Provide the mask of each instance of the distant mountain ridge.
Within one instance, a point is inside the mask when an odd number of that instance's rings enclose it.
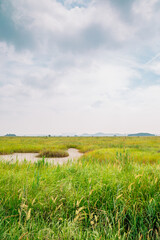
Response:
[[[124,137],[128,136],[129,137],[136,136],[134,137],[139,136],[145,137],[150,136],[160,136],[160,134],[155,135],[155,134],[148,133],[144,133],[140,132],[140,133],[127,134],[113,133],[108,133],[98,132],[96,133],[91,134],[87,133],[80,134],[70,133],[63,133],[59,135],[55,134],[56,135],[51,134],[47,135],[47,134],[42,135],[44,134],[39,135],[35,134],[37,135],[20,135],[18,136],[28,137],[26,136],[31,137],[52,137],[50,136],[55,137],[53,136],[58,137],[117,137],[115,136],[120,137]],[[10,134],[6,134],[5,136],[12,137],[16,137],[16,134],[14,134],[8,133]]]
[[[92,134],[85,133],[79,136],[86,137],[88,136],[89,138],[90,136],[97,137],[113,136],[126,136],[126,134],[112,133],[105,133],[100,132]]]
[[[145,136],[143,137],[148,136],[157,136],[155,134],[145,133],[136,133],[134,134],[128,134],[128,136]]]
[[[86,137],[103,137],[107,136],[109,137],[116,136],[120,136],[118,137],[123,136],[145,136],[143,137],[148,136],[156,136],[155,134],[147,133],[140,133],[126,134],[112,133],[107,133],[97,132],[99,133],[91,134],[85,133],[79,136]]]

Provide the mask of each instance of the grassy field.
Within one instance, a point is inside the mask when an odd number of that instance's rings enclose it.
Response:
[[[85,154],[76,162],[68,162],[68,164],[61,166],[55,166],[48,163],[43,159],[33,164],[25,162],[22,164],[0,162],[0,239],[30,239],[57,239],[61,240],[76,239],[94,239],[98,240],[107,239],[133,239],[137,240],[160,239],[160,137],[100,137],[82,138],[78,137],[58,138],[46,137],[40,138],[0,137],[0,153],[4,154],[16,152],[33,152],[67,150],[69,148],[73,147],[78,149]]]
[[[69,148],[77,148],[82,152],[86,152],[106,148],[122,148],[122,149],[126,148],[135,149],[141,151],[146,151],[150,152],[152,151],[156,152],[160,151],[160,137],[0,137],[0,154],[4,154],[16,152],[38,152],[45,149],[50,150],[60,149],[65,150]]]

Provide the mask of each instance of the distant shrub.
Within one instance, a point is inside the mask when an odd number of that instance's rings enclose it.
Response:
[[[40,152],[37,156],[38,157],[43,157],[50,158],[54,157],[55,158],[68,157],[69,156],[68,152],[61,150],[44,150]]]

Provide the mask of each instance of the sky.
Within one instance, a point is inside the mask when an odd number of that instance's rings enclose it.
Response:
[[[121,133],[146,132],[160,134],[160,13],[160,0],[13,0],[0,0],[0,135],[14,133],[18,135],[39,134],[47,134],[56,135],[66,133],[80,134],[101,132],[110,133]]]

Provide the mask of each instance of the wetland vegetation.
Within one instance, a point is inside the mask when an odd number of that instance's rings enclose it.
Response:
[[[20,164],[18,162],[13,163],[0,161],[0,239],[45,239],[57,239],[61,240],[76,239],[92,240],[113,239],[133,239],[137,240],[160,239],[160,137],[52,137],[32,137],[0,137],[0,154],[7,154],[17,152],[29,152],[66,151],[70,148],[76,148],[85,154],[76,161],[61,165],[54,165],[44,161],[44,158],[35,163],[30,163],[26,161]]]
[[[70,156],[69,155],[67,151],[61,150],[44,150],[40,152],[37,156],[38,157],[53,158],[62,158]]]

